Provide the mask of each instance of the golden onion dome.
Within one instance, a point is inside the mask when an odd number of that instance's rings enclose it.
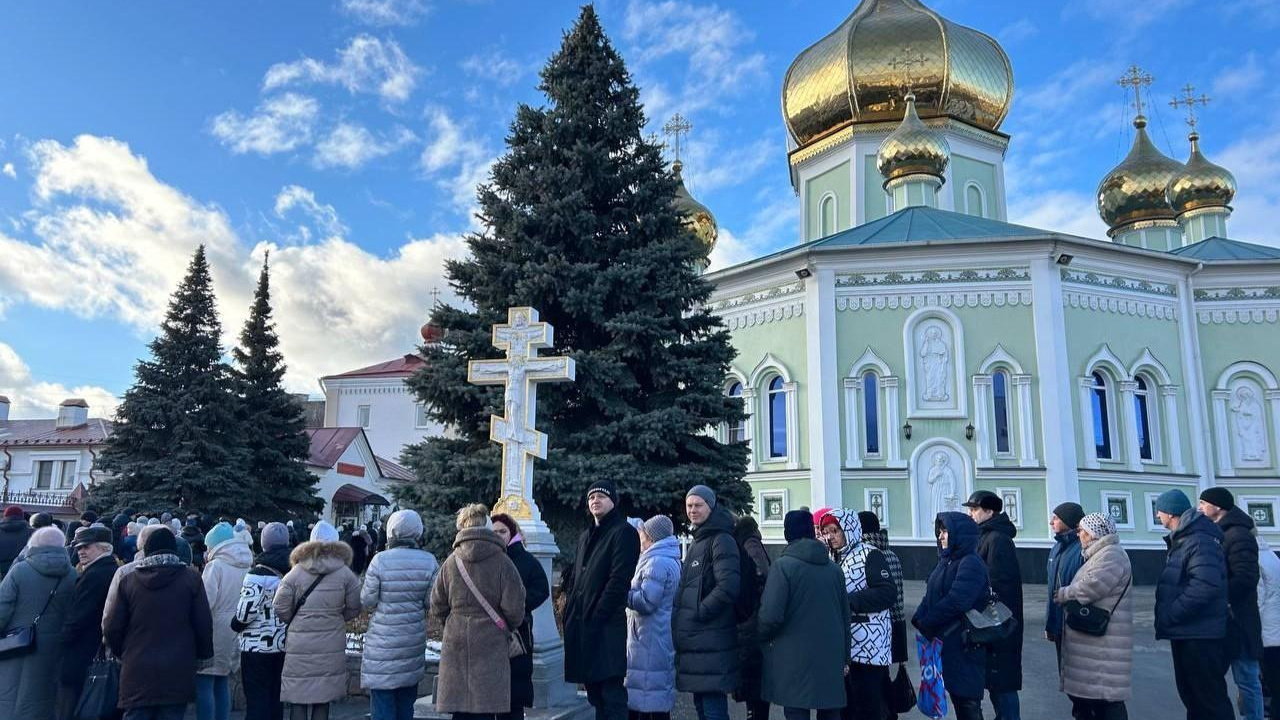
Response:
[[[1174,212],[1180,214],[1193,210],[1209,207],[1228,207],[1233,199],[1237,188],[1234,176],[1226,169],[1207,160],[1200,150],[1198,133],[1192,132],[1189,136],[1191,147],[1191,154],[1184,168],[1174,176],[1167,187],[1167,198]]]
[[[1133,123],[1136,130],[1133,146],[1128,154],[1101,182],[1097,191],[1097,203],[1100,216],[1112,230],[1131,223],[1146,220],[1173,220],[1176,216],[1166,197],[1166,190],[1173,179],[1183,168],[1182,164],[1164,155],[1154,146],[1145,130],[1147,122],[1144,116],[1138,114]]]
[[[1008,56],[994,39],[978,31],[946,20],[917,0],[863,0],[853,13],[834,31],[801,53],[789,68],[783,82],[782,101],[784,120],[794,140],[800,147],[854,123],[898,120],[903,115],[900,101],[904,84],[909,84],[919,100],[919,113],[925,117],[950,117],[987,130],[996,130],[1008,114],[1013,92],[1013,76]]]
[[[887,184],[895,179],[917,174],[929,175],[942,179],[950,157],[950,147],[945,137],[925,125],[920,119],[916,110],[916,100],[914,94],[908,94],[905,99],[906,108],[904,117],[900,125],[882,141],[877,153],[877,166]]]
[[[682,177],[682,170],[683,164],[677,160],[673,165],[673,170],[677,184],[674,206],[680,214],[684,224],[705,244],[707,256],[714,249],[718,235],[718,227],[714,216],[706,206],[694,199],[687,189]]]

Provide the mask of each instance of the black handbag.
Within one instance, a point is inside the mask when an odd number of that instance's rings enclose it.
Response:
[[[60,584],[60,579],[55,579],[55,586],[50,592],[45,604],[40,613],[35,616],[31,625],[14,629],[9,631],[0,637],[0,659],[6,659],[26,655],[34,652],[36,648],[38,627],[41,617],[47,610],[50,603]]]
[[[905,664],[900,664],[895,677],[890,683],[886,698],[890,711],[897,714],[903,714],[908,713],[916,707],[917,699],[913,683],[907,671]]]
[[[106,652],[105,647],[100,647],[99,651],[89,666],[84,686],[77,703],[74,716],[75,720],[101,720],[115,717],[118,703],[120,666],[117,660]]]
[[[1131,578],[1110,611],[1090,605],[1082,604],[1074,600],[1066,602],[1063,607],[1066,625],[1070,628],[1084,634],[1095,636],[1105,636],[1112,615],[1126,594],[1131,582]]]
[[[988,602],[982,610],[972,609],[967,611],[964,617],[965,632],[968,643],[974,645],[988,645],[1009,636],[1016,626],[1017,621],[1010,609],[998,599],[995,593],[991,592]]]

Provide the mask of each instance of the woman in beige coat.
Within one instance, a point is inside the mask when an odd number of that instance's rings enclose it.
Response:
[[[1055,599],[1059,604],[1074,600],[1084,605],[1110,612],[1112,616],[1103,636],[1093,636],[1067,627],[1062,641],[1061,688],[1072,700],[1074,717],[1079,719],[1120,720],[1127,718],[1125,703],[1131,696],[1131,673],[1134,635],[1131,584],[1131,566],[1127,554],[1120,545],[1114,520],[1108,514],[1094,513],[1085,516],[1078,525],[1084,563],[1069,585],[1058,590]]]
[[[493,531],[487,506],[475,503],[459,511],[456,524],[458,529],[453,552],[441,567],[431,595],[430,613],[433,619],[445,625],[436,693],[436,711],[455,713],[455,720],[478,715],[491,717],[510,711],[510,672],[508,634],[491,619],[464,581],[459,566],[461,562],[481,594],[512,631],[524,621],[524,587],[517,569],[507,555],[504,544]]]
[[[360,582],[349,566],[352,559],[352,548],[339,541],[337,532],[331,524],[321,521],[312,531],[311,540],[296,547],[289,558],[293,567],[281,581],[272,603],[279,618],[288,625],[285,645],[286,653],[281,686],[281,701],[292,704],[290,720],[328,720],[329,703],[342,699],[347,694],[348,676],[346,657],[346,623],[361,613]]]

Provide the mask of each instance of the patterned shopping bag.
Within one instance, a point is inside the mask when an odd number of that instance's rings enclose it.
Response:
[[[927,640],[918,633],[916,637],[917,653],[921,669],[920,682],[917,704],[919,710],[927,717],[936,719],[946,717],[948,708],[942,671],[942,639]]]

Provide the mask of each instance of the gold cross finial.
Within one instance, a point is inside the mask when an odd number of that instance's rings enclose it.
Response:
[[[1176,109],[1181,108],[1186,108],[1187,112],[1186,122],[1193,134],[1197,132],[1198,119],[1196,115],[1196,106],[1205,107],[1211,102],[1211,98],[1202,92],[1197,98],[1195,94],[1195,86],[1188,84],[1182,88],[1182,97],[1176,97],[1169,102],[1170,106]]]
[[[1124,76],[1117,81],[1117,84],[1123,87],[1132,87],[1134,94],[1134,107],[1138,116],[1143,116],[1143,103],[1141,95],[1142,87],[1149,87],[1152,83],[1154,79],[1151,75],[1145,72],[1138,65],[1132,65]]]
[[[918,65],[924,66],[927,62],[927,57],[921,52],[917,52],[912,56],[912,48],[907,47],[902,55],[898,55],[891,58],[889,65],[894,71],[900,73],[898,84],[903,90],[903,96],[911,94],[912,88],[911,67]]]
[[[681,149],[683,140],[682,136],[686,137],[693,127],[691,123],[680,113],[675,113],[662,128],[664,133],[673,138],[673,145],[675,160],[676,164],[680,162]]]
[[[439,304],[439,296],[442,294],[438,287],[434,287],[429,293],[433,298],[433,307],[438,306]]]

